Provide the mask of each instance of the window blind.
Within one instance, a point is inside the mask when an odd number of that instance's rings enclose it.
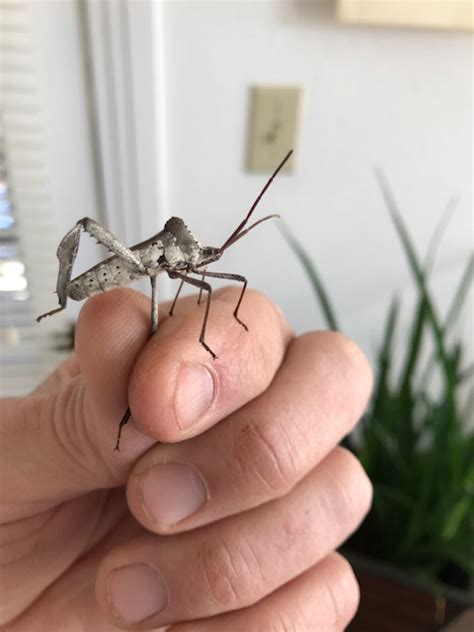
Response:
[[[23,395],[31,391],[62,359],[68,333],[66,321],[60,318],[39,324],[35,320],[36,316],[54,307],[57,301],[52,291],[56,284],[57,262],[55,255],[57,244],[57,220],[49,189],[41,105],[38,88],[35,44],[30,3],[19,0],[12,2],[4,0],[0,5],[0,215],[0,395]]]

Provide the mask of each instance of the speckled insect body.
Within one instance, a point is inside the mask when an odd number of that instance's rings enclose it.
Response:
[[[67,290],[67,298],[78,301],[115,288],[125,286],[145,275],[158,274],[170,269],[181,270],[186,270],[188,266],[196,267],[203,260],[208,258],[209,248],[203,249],[181,219],[174,217],[167,221],[164,229],[151,238],[134,246],[130,249],[140,260],[146,271],[142,272],[136,265],[118,255],[113,256],[91,268],[87,271],[70,281]],[[84,218],[81,222],[90,227],[92,220]]]
[[[277,216],[269,215],[245,228],[255,208],[277,174],[291,155],[290,151],[267,182],[245,217],[220,248],[202,247],[181,218],[173,217],[167,221],[163,230],[151,238],[128,249],[119,239],[93,219],[86,217],[78,221],[60,242],[57,252],[59,268],[56,290],[59,302],[59,307],[38,317],[38,321],[65,309],[68,299],[79,301],[111,289],[124,286],[142,277],[149,276],[151,284],[151,334],[155,333],[158,327],[157,275],[165,271],[171,279],[180,279],[180,284],[169,313],[171,316],[184,282],[199,289],[199,304],[203,291],[208,293],[199,342],[213,358],[217,357],[204,339],[211,301],[212,288],[205,278],[227,279],[242,283],[242,289],[233,314],[238,323],[247,329],[246,325],[240,320],[238,313],[247,285],[246,277],[236,274],[209,272],[206,267],[221,258],[224,251],[262,222]],[[83,230],[103,245],[112,253],[111,257],[99,263],[77,277],[72,278],[72,270],[77,255],[81,233]],[[129,407],[120,421],[115,449],[119,449],[122,429],[131,416]],[[200,278],[192,277],[197,274]]]

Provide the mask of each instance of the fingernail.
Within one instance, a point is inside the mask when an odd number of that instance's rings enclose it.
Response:
[[[115,613],[119,618],[128,623],[137,623],[145,620],[164,609],[168,602],[168,596],[166,586],[163,579],[156,569],[146,563],[139,563],[118,568],[112,571],[107,578],[107,597]]]
[[[214,394],[214,381],[212,376],[208,369],[201,365],[184,365],[179,372],[177,383],[177,389],[175,397],[175,405],[178,424],[183,430],[188,428],[206,412],[212,402]]]
[[[152,466],[141,478],[139,485],[141,499],[144,511],[152,522],[158,523],[165,528],[169,528],[199,510],[205,503],[209,496],[204,480],[194,468],[188,465],[177,463],[163,463]]]

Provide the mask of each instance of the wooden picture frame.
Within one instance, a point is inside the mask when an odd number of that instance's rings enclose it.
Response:
[[[350,24],[379,26],[425,28],[473,31],[474,27],[474,0],[337,0],[337,16],[340,21]]]

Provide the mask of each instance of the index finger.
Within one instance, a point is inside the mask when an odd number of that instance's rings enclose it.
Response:
[[[177,441],[201,432],[264,391],[280,365],[291,333],[282,316],[269,300],[255,292],[249,292],[242,305],[242,317],[249,326],[248,334],[232,317],[237,291],[226,289],[215,294],[208,326],[209,342],[220,357],[214,361],[198,342],[203,313],[192,296],[179,302],[175,316],[165,319],[152,339],[148,340],[150,303],[144,296],[131,290],[119,290],[91,298],[81,312],[76,333],[76,354],[59,372],[50,385],[26,398],[12,398],[3,402],[5,422],[1,424],[0,455],[3,505],[10,507],[11,519],[17,519],[41,504],[64,500],[85,492],[119,486],[126,482],[134,462],[158,439],[162,441]],[[122,436],[121,453],[113,450],[119,420],[127,404],[127,387],[133,422]],[[202,381],[192,382],[199,367],[212,375],[212,390],[208,410],[200,409],[203,405]],[[195,416],[194,422],[184,428],[181,412],[186,405]],[[134,423],[148,435],[138,432]]]
[[[133,369],[128,390],[130,407],[136,424],[146,434],[165,442],[181,441],[202,432],[262,393],[270,384],[282,361],[292,333],[281,312],[263,295],[254,291],[246,292],[240,315],[248,327],[248,332],[231,316],[239,296],[239,291],[233,288],[225,288],[213,295],[206,339],[218,356],[215,360],[198,342],[204,314],[203,307],[187,305],[186,309],[163,322],[158,331],[140,355]]]

